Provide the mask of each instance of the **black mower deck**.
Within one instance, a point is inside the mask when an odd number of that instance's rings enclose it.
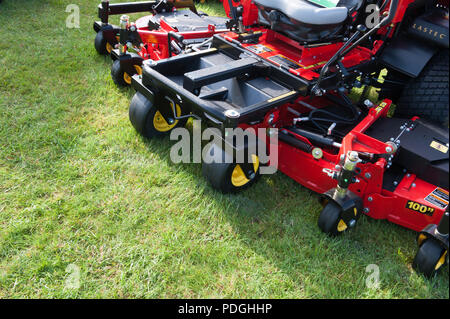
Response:
[[[205,117],[216,126],[225,127],[235,127],[240,123],[256,121],[260,121],[268,109],[293,101],[301,94],[306,92],[311,83],[295,76],[284,70],[250,53],[245,54],[217,35],[214,39],[214,48],[205,51],[173,57],[165,60],[144,62],[142,78],[134,75],[132,84],[137,91],[143,94],[157,105],[163,105],[156,100],[168,97],[201,117]],[[163,116],[171,117],[170,111],[161,110]]]

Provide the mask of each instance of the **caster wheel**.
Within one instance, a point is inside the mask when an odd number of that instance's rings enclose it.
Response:
[[[103,55],[110,54],[113,49],[113,46],[105,39],[103,31],[100,30],[97,34],[95,38],[94,45],[95,43],[95,48],[98,53],[98,54]]]
[[[420,273],[429,278],[434,277],[439,271],[446,262],[447,251],[433,239],[428,239],[423,242],[418,251],[415,257],[412,265],[415,270]]]
[[[343,233],[348,230],[350,226],[353,227],[356,219],[352,225],[347,225],[341,217],[342,212],[341,207],[332,201],[330,201],[323,209],[319,216],[318,223],[319,228],[325,233],[332,236],[337,236]]]
[[[184,126],[187,120],[188,119],[176,120],[170,124],[167,122],[151,101],[146,98],[145,96],[138,92],[137,92],[132,99],[129,110],[129,118],[133,126],[139,133],[145,137],[150,138],[157,136],[167,135],[170,131],[176,127]],[[182,111],[180,106],[176,105],[177,116],[182,116]]]
[[[253,163],[243,164],[233,163],[230,155],[228,154],[217,145],[214,144],[205,152],[211,156],[222,159],[220,163],[211,162],[213,163],[202,162],[202,170],[203,174],[213,187],[223,193],[233,193],[249,187],[256,182],[260,175],[259,170],[260,164],[257,156],[252,154],[252,159]]]
[[[121,67],[120,60],[115,60],[112,65],[111,68],[111,75],[113,80],[116,85],[122,87],[131,85],[132,77],[133,75],[137,74],[141,75],[142,74],[142,70],[141,66],[137,65],[133,65],[135,73],[131,74],[130,74],[124,71]]]

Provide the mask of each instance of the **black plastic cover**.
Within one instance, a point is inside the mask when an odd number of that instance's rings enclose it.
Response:
[[[394,158],[393,162],[408,170],[407,171],[416,175],[421,179],[432,184],[448,189],[449,185],[449,132],[446,130],[426,121],[419,119],[415,121],[395,118],[383,118],[374,123],[366,132],[366,134],[379,140],[384,142],[388,141],[392,138],[400,140],[400,146]],[[408,131],[404,129],[409,127],[413,128]]]

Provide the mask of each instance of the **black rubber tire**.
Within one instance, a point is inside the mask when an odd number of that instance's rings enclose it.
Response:
[[[102,31],[98,31],[96,36],[95,39],[94,43],[96,51],[99,53],[97,54],[104,55],[109,54],[106,48],[107,41],[106,40],[104,36]]]
[[[438,262],[441,258],[446,250],[433,239],[428,239],[423,242],[418,251],[415,257],[412,265],[415,270],[419,273],[423,274],[425,277],[430,278],[434,277],[443,267],[445,263],[441,265],[437,270],[436,267]]]
[[[247,188],[254,184],[260,177],[260,173],[259,166],[256,172],[252,169],[253,177],[245,185],[241,186],[237,186],[233,185],[231,177],[234,169],[239,164],[233,163],[228,163],[232,161],[230,155],[225,152],[222,148],[215,144],[213,144],[205,151],[210,154],[215,154],[222,159],[221,163],[206,163],[202,160],[202,172],[205,177],[214,189],[218,190],[224,194],[229,193],[235,193],[242,190]]]
[[[122,87],[129,86],[129,85],[124,79],[124,72],[122,68],[121,67],[120,60],[118,59],[114,61],[111,66],[111,76],[113,80],[113,81],[117,86]]]
[[[328,235],[333,236],[337,236],[343,233],[338,230],[338,225],[341,219],[341,209],[334,201],[329,201],[320,213],[318,221],[318,226],[321,231]]]
[[[131,123],[138,133],[147,138],[159,137],[168,135],[173,128],[184,126],[186,123],[187,119],[183,119],[178,121],[177,125],[172,128],[171,130],[164,132],[159,131],[154,127],[153,120],[157,111],[157,109],[150,100],[148,100],[145,96],[138,92],[133,96],[129,109],[129,118]]]
[[[449,125],[449,51],[445,50],[435,55],[428,63],[420,75],[416,78],[409,81],[405,86],[397,102],[395,112],[395,116],[409,118],[417,116],[433,121],[447,128]]]

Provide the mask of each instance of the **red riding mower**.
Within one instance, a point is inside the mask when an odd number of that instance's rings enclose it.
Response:
[[[258,142],[269,146],[277,135],[277,150],[269,154],[268,166],[278,162],[278,169],[299,183],[320,194],[324,207],[318,219],[318,227],[327,234],[338,235],[354,227],[361,215],[387,220],[419,232],[418,243],[420,247],[412,265],[427,276],[435,274],[447,260],[448,245],[449,161],[448,103],[448,1],[414,0],[295,0],[224,0],[224,6],[231,20],[229,32],[215,35],[210,49],[143,64],[143,74],[132,76],[132,85],[137,91],[131,102],[129,112],[131,123],[139,133],[149,138],[166,134],[172,129],[185,123],[188,117],[195,117],[225,133],[227,128],[254,129]],[[217,159],[211,163],[203,160],[202,171],[213,187],[223,192],[236,192],[254,183],[261,172],[260,153],[247,154],[245,162],[236,160],[235,154],[240,150],[254,150],[256,146],[227,139],[223,133],[219,143],[210,143],[205,153]],[[370,87],[378,88],[383,99],[377,106],[364,97]],[[359,102],[352,102],[347,95],[351,88],[363,88],[363,93]],[[379,19],[371,19],[370,9],[379,8]],[[396,99],[395,117],[386,116],[394,110],[391,99]],[[380,80],[380,71],[389,70],[384,80]]]
[[[97,33],[95,40],[95,48],[99,54],[110,54],[113,61],[111,72],[112,78],[117,85],[124,86],[131,84],[131,76],[135,74],[142,74],[142,62],[147,59],[158,60],[166,58],[185,52],[197,51],[209,47],[211,38],[214,34],[227,31],[227,18],[209,17],[205,13],[197,12],[193,0],[154,0],[141,2],[111,4],[107,1],[102,1],[98,8],[98,15],[101,20],[94,22],[94,29]],[[137,19],[136,23],[131,23],[126,15],[121,16],[119,26],[109,25],[109,16],[114,15],[140,12],[150,12],[154,14]],[[184,8],[189,10],[176,10]]]

